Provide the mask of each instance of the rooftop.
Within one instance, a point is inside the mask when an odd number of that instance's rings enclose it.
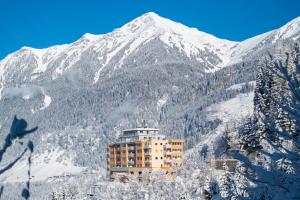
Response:
[[[151,128],[134,128],[130,129],[126,129],[122,131],[124,132],[135,131],[158,131],[161,129]]]

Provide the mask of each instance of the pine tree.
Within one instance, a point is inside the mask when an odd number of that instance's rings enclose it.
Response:
[[[236,192],[238,196],[238,197],[242,198],[249,197],[248,192],[247,194],[248,183],[247,179],[244,176],[237,172],[238,173],[235,173],[234,177],[234,181],[236,188]]]
[[[274,95],[272,100],[276,103],[279,111],[278,116],[278,122],[283,131],[287,132],[289,134],[294,138],[299,136],[300,130],[299,124],[300,114],[300,66],[299,45],[297,42],[292,49],[280,47],[285,49],[285,53],[281,53],[275,56],[271,57],[272,61],[269,68],[272,72],[276,78],[277,89],[276,96]]]
[[[228,200],[226,199],[234,200],[232,199],[237,199],[235,184],[233,180],[233,176],[231,172],[229,172],[229,168],[226,163],[225,161],[223,164],[223,166],[224,172],[221,177],[220,182],[219,189],[220,187],[220,194],[222,198]]]
[[[258,136],[254,130],[253,125],[254,127],[254,122],[252,118],[251,117],[247,119],[245,123],[239,130],[239,142],[241,146],[241,149],[246,150],[246,149],[249,150],[251,149],[252,150],[258,147],[259,147],[259,140]]]

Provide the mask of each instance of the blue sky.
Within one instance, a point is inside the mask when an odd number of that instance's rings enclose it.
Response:
[[[97,34],[107,33],[118,27],[147,12],[152,11],[159,15],[212,34],[218,37],[239,41],[279,27],[300,15],[300,0],[105,0],[0,0],[0,59],[23,46],[29,46],[37,48],[42,48],[57,44],[61,44],[73,42],[86,32]]]

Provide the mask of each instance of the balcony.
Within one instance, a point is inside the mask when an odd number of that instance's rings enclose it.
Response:
[[[173,161],[170,159],[165,159],[164,162],[167,163],[171,163]]]
[[[127,172],[128,171],[128,167],[112,167],[112,169],[110,170],[117,172]]]
[[[145,163],[150,164],[153,162],[150,160],[145,160]]]
[[[173,154],[172,153],[171,151],[167,151],[166,150],[165,155],[169,156]]]
[[[130,158],[134,158],[135,156],[136,155],[132,153],[130,154],[129,155]]]
[[[165,149],[171,149],[172,147],[172,145],[168,144],[166,144],[165,147]]]
[[[135,150],[135,146],[130,146],[129,145],[128,150],[133,151]]]
[[[144,148],[147,149],[151,149],[151,145],[147,144],[146,144]]]
[[[142,150],[142,146],[137,146],[137,150]]]
[[[134,165],[134,161],[133,160],[129,160],[128,163],[128,165],[133,166]]]
[[[152,152],[148,151],[146,153],[145,151],[145,156],[150,156],[152,154],[150,153]]]

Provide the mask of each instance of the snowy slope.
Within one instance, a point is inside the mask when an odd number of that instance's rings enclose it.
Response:
[[[300,17],[297,17],[283,26],[277,29],[259,35],[245,40],[239,43],[234,47],[231,49],[229,61],[228,63],[224,63],[225,65],[234,64],[242,61],[243,57],[255,51],[261,50],[262,49],[269,44],[274,44],[279,41],[283,39],[289,39],[296,40],[300,35]]]
[[[252,91],[251,93],[241,94],[237,95],[236,97],[218,104],[213,105],[207,108],[207,112],[212,113],[208,116],[211,118],[218,118],[222,120],[224,124],[235,121],[237,122],[243,118],[252,114],[253,108],[253,100],[254,94]]]
[[[242,93],[233,98],[223,102],[209,106],[205,111],[205,112],[210,120],[219,119],[223,122],[211,133],[207,135],[203,136],[202,141],[197,145],[191,149],[186,152],[186,156],[188,157],[195,154],[195,152],[199,152],[204,146],[209,146],[210,148],[214,148],[214,151],[218,151],[215,149],[226,149],[226,145],[221,142],[220,141],[226,128],[227,127],[231,127],[241,122],[241,120],[249,116],[253,113],[253,103],[254,91],[249,93]],[[216,154],[216,152],[211,152],[209,153]],[[208,150],[212,151],[212,149]]]
[[[74,166],[71,160],[68,159],[60,161],[59,158],[63,152],[58,150],[49,153],[45,152],[44,154],[34,155],[32,158],[31,172],[32,176],[31,180],[32,182],[41,181],[45,181],[49,178],[56,176],[77,174],[81,172],[85,168]],[[4,174],[0,176],[0,182],[10,182],[12,183],[17,182],[26,182],[28,178],[27,172],[28,168],[28,164],[26,158],[15,165],[15,166]]]

